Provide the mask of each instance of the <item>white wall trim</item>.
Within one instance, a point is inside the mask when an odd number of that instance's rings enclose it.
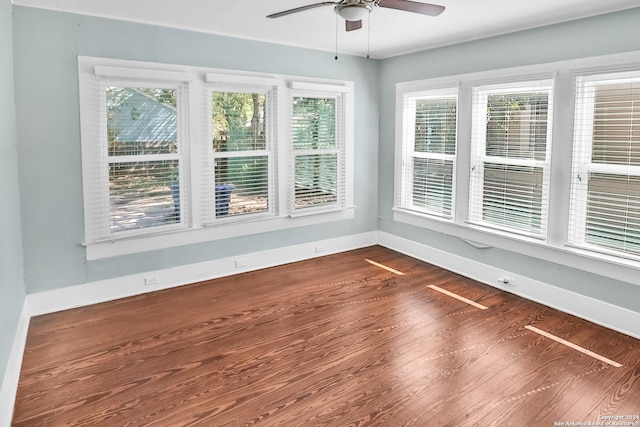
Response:
[[[377,231],[364,233],[257,252],[248,253],[226,258],[175,267],[61,288],[27,295],[30,316],[34,316],[156,291],[207,280],[313,258],[377,244]],[[149,286],[145,285],[145,278],[156,278],[158,283]],[[245,266],[236,267],[236,260]]]
[[[457,273],[493,287],[506,291],[547,306],[631,336],[640,339],[640,313],[570,291],[536,280],[427,246],[423,244],[406,239],[384,232],[378,231],[378,244],[388,248]],[[516,280],[516,287],[511,287],[498,282],[497,277],[508,277]]]
[[[0,393],[0,426],[4,426],[9,427],[11,424],[21,368],[26,341],[30,318],[28,304],[25,299],[9,357]]]

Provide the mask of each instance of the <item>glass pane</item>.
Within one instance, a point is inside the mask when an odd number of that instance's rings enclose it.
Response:
[[[319,154],[317,155],[304,155],[296,156],[295,161],[295,208],[301,208],[336,203],[337,201],[337,154]]]
[[[316,98],[294,97],[292,105],[292,136],[294,149],[331,149],[336,147],[336,100],[332,98]]]
[[[213,92],[211,97],[212,107],[212,143],[214,152],[223,152],[257,150],[266,150],[266,117],[268,113],[266,109],[266,93],[258,93]]]
[[[548,93],[532,92],[530,93],[498,94],[488,96],[487,111],[486,140],[486,155],[499,157],[544,160],[546,155],[547,133]]]
[[[176,101],[177,89],[117,87],[106,86],[108,156],[159,154],[173,153],[177,152],[177,105]]]
[[[592,158],[594,163],[602,163],[640,166],[640,82],[629,83],[597,86],[595,94],[593,138]]]
[[[414,158],[413,167],[413,205],[440,214],[447,215],[451,215],[452,192],[453,162],[446,160],[426,159]]]
[[[111,232],[117,232],[180,223],[180,208],[179,187],[177,179],[178,163],[177,159],[167,161],[150,161],[111,163],[109,167],[109,189],[111,216]]]
[[[456,134],[456,114],[457,102],[455,98],[444,98],[440,99],[417,100],[416,105],[415,130],[415,151],[420,152],[451,154],[455,154]]]
[[[586,242],[593,244],[629,253],[640,254],[640,177],[636,176],[595,173],[589,175],[586,221]]]
[[[534,233],[541,231],[542,205],[542,191],[543,169],[536,167],[518,166],[486,163],[484,167],[483,208],[483,220],[498,225]]]
[[[216,158],[215,163],[215,212],[216,218],[228,216],[235,216],[268,211],[268,196],[269,192],[268,177],[268,156],[247,156],[240,157]]]

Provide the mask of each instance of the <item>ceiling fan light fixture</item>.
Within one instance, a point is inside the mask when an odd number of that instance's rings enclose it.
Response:
[[[339,15],[344,19],[348,21],[360,21],[368,16],[372,9],[371,5],[365,4],[359,3],[361,4],[339,4],[335,6],[335,12]]]

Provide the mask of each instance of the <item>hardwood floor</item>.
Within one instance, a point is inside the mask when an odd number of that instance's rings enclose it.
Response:
[[[373,247],[33,318],[30,325],[14,413],[13,426],[129,426],[133,425],[278,426],[525,426],[602,425],[609,421],[640,424],[640,367],[640,341],[375,245]],[[621,364],[619,368],[580,351],[579,347]],[[484,310],[428,286],[431,285],[484,306]],[[538,333],[535,328],[579,346],[574,348]],[[399,275],[374,263],[405,273]]]

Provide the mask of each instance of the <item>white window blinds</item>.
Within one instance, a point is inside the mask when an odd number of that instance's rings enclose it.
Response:
[[[553,98],[553,81],[549,79],[531,81],[477,86],[473,88],[472,101],[472,140],[469,209],[468,222],[504,231],[540,238],[546,237],[548,201]]]
[[[353,82],[288,76],[282,75],[91,57],[78,57],[85,236],[88,260],[273,231],[354,217],[354,99]]]
[[[400,198],[397,204],[400,208],[452,219],[456,151],[457,119],[457,87],[405,93],[402,99],[402,161]]]
[[[293,171],[289,205],[292,212],[300,212],[307,210],[345,207],[345,116],[344,93],[322,93],[294,91],[291,97],[291,162],[290,171]]]
[[[213,185],[214,195],[205,197],[205,218],[210,218],[209,222],[250,215],[270,214],[274,212],[272,187],[273,153],[273,135],[275,131],[276,87],[246,87],[215,84],[208,100],[211,113],[210,117],[212,165],[211,181]]]
[[[120,79],[104,79],[94,78],[97,100],[90,114],[97,118],[94,132],[99,145],[94,145],[91,150],[94,156],[95,179],[87,190],[88,196],[87,236],[89,241],[98,241],[112,237],[144,234],[183,227],[186,223],[183,191],[180,185],[180,176],[184,173],[183,156],[183,145],[186,138],[183,107],[187,101],[187,85],[178,83],[153,83]]]
[[[596,75],[576,76],[574,140],[574,153],[572,173],[571,214],[569,229],[569,243],[588,249],[626,256],[640,257],[640,70]]]

